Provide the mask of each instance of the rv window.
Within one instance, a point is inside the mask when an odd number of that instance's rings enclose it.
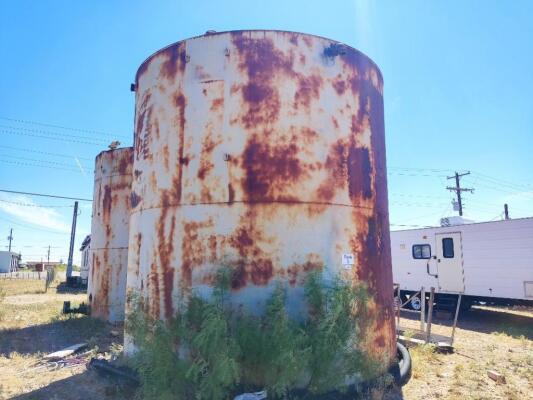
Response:
[[[442,239],[443,257],[446,258],[453,258],[454,256],[454,249],[453,238],[444,238]]]
[[[413,245],[412,248],[412,255],[414,259],[429,259],[431,256],[431,248],[429,244],[419,244],[417,245]]]

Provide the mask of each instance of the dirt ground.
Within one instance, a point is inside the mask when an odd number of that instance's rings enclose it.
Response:
[[[472,309],[461,313],[455,335],[454,352],[450,354],[438,354],[433,346],[410,347],[413,364],[412,378],[403,388],[404,399],[453,399],[470,400],[495,399],[518,400],[533,399],[533,308],[517,307],[512,308],[502,307],[473,307]],[[447,336],[451,335],[451,320],[437,320],[432,326],[432,332]],[[413,329],[420,327],[420,321],[401,317],[400,326]],[[496,371],[505,377],[506,383],[497,383],[487,376],[489,370]]]
[[[0,280],[0,290],[3,294],[0,303],[0,399],[82,399],[86,400],[126,398],[115,384],[87,369],[86,364],[92,356],[110,357],[111,353],[121,351],[122,333],[120,328],[94,320],[85,316],[61,316],[63,301],[70,301],[73,307],[86,300],[86,293],[58,293],[56,283],[48,291],[44,293],[44,281],[30,280]],[[83,356],[73,357],[71,364],[66,366],[51,364],[44,365],[43,356],[71,345],[84,342],[88,344]]]
[[[0,399],[85,399],[133,399],[134,392],[86,368],[86,364],[92,356],[109,357],[121,351],[122,331],[120,326],[113,326],[82,316],[61,316],[62,302],[69,299],[74,307],[86,300],[86,293],[60,293],[54,285],[44,294],[44,281],[0,280],[0,326]],[[403,388],[399,398],[410,399],[529,399],[533,390],[533,308],[502,308],[478,307],[461,314],[456,335],[455,352],[451,354],[439,354],[430,345],[410,349],[413,360],[413,371],[411,380]],[[68,366],[43,364],[43,356],[79,342],[86,342],[88,346],[83,355],[74,357]],[[449,321],[436,320],[432,330],[436,333],[446,335],[450,333]],[[507,383],[496,383],[487,376],[487,370],[494,370],[504,375]],[[409,329],[416,329],[420,323],[405,316],[401,320],[401,325]]]

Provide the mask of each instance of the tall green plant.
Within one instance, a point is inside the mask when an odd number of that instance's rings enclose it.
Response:
[[[319,393],[346,388],[346,378],[356,374],[367,376],[371,374],[373,366],[357,346],[359,338],[358,318],[366,303],[367,293],[364,286],[353,287],[339,280],[326,287],[319,273],[310,274],[304,289],[309,312],[304,322],[295,322],[288,317],[286,306],[286,289],[279,283],[266,304],[265,313],[259,317],[235,311],[229,306],[231,274],[227,268],[219,271],[212,298],[209,302],[194,294],[172,320],[165,323],[146,317],[138,301],[126,324],[138,350],[132,361],[142,380],[142,397],[146,399],[224,399],[237,389],[267,389],[271,398],[283,398],[291,388],[304,385],[312,392]]]
[[[141,399],[160,399],[165,400],[190,398],[190,394],[195,391],[186,376],[189,366],[187,361],[179,357],[176,344],[179,343],[180,321],[178,316],[167,324],[148,317],[143,311],[142,303],[139,298],[129,300],[133,306],[133,310],[129,315],[126,322],[126,330],[133,337],[136,351],[130,361],[131,365],[136,369],[142,382],[142,386],[139,394]]]
[[[267,388],[271,395],[282,397],[295,384],[302,374],[302,367],[306,364],[307,352],[305,345],[305,334],[298,325],[291,321],[288,317],[285,305],[285,293],[282,286],[278,284],[266,307],[266,313],[262,318],[242,317],[236,322],[236,333],[238,343],[242,350],[241,362],[243,366],[243,380],[252,384],[257,388]]]
[[[222,399],[227,397],[227,392],[239,382],[240,368],[237,360],[240,350],[230,330],[230,320],[224,306],[224,301],[227,296],[227,289],[230,285],[227,270],[220,270],[217,278],[217,282],[214,293],[214,303],[209,303],[197,297],[193,297],[185,317],[182,322],[182,337],[188,342],[191,363],[187,372],[187,376],[197,388],[195,397],[199,399]]]
[[[347,377],[357,374],[367,376],[371,369],[368,358],[357,348],[359,340],[359,331],[358,320],[367,300],[367,292],[364,286],[351,287],[348,283],[336,280],[328,288],[318,273],[311,273],[308,278],[305,287],[306,296],[309,307],[309,318],[305,326],[310,353],[308,366],[310,375],[309,390],[317,393],[321,393],[331,390],[344,388]]]

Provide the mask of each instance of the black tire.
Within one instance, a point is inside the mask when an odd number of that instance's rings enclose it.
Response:
[[[411,376],[412,365],[411,358],[409,352],[405,346],[397,341],[397,353],[399,361],[398,366],[399,364],[399,376],[397,380],[397,385],[401,386],[405,385],[409,380]]]

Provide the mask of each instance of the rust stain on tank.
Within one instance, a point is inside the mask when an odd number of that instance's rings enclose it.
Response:
[[[317,75],[313,75],[309,76],[303,76],[299,77],[298,82],[298,88],[294,96],[294,107],[297,108],[300,106],[306,107],[304,108],[309,109],[312,100],[317,100],[320,98],[320,94],[322,90],[323,80],[321,76]]]
[[[286,200],[290,200],[289,196],[282,194],[286,192],[286,185],[299,181],[308,174],[298,157],[299,148],[295,141],[271,145],[258,135],[253,135],[248,141],[244,150],[241,164],[246,174],[241,184],[243,190],[251,201],[268,200],[278,200],[283,197]]]
[[[157,227],[158,246],[157,250],[159,257],[160,265],[162,272],[162,279],[165,313],[165,317],[170,318],[173,314],[172,293],[174,285],[174,270],[171,265],[172,261],[172,257],[174,250],[174,237],[176,225],[176,217],[172,216],[169,221],[167,220],[168,207],[163,207],[161,210],[161,215]],[[167,228],[167,222],[170,222]],[[159,289],[159,282],[158,284],[158,291]]]
[[[202,148],[200,158],[200,167],[197,174],[198,179],[204,180],[210,171],[214,168],[213,157],[212,153],[216,146],[220,145],[222,142],[222,138],[220,137],[216,140],[214,139],[212,133],[203,138],[202,144]]]
[[[142,200],[142,199],[139,195],[134,192],[131,192],[130,199],[130,203],[132,208],[135,208]]]
[[[345,92],[347,89],[347,83],[340,75],[337,80],[333,81],[333,83],[332,84],[336,92],[339,96],[342,96]]]
[[[170,157],[168,144],[167,144],[163,146],[162,150],[163,164],[165,169],[168,170],[169,170],[169,157]]]
[[[124,175],[127,173],[127,169],[132,165],[133,160],[127,157],[122,157],[120,160],[118,170],[119,174]]]
[[[327,172],[327,179],[322,182],[317,191],[317,198],[325,202],[330,202],[335,196],[337,190],[342,190],[346,184],[346,178],[348,175],[346,161],[346,150],[348,146],[343,139],[340,139],[330,147],[324,166]]]
[[[186,290],[190,290],[192,283],[192,272],[195,266],[201,265],[205,259],[205,248],[206,244],[201,236],[199,231],[212,226],[213,222],[210,220],[198,222],[193,221],[189,222],[184,222],[183,227],[182,253],[181,276],[182,287]]]
[[[214,99],[211,105],[210,110],[211,111],[216,111],[220,109],[224,104],[224,98],[222,97],[220,98]]]
[[[185,97],[182,93],[178,93],[174,98],[174,103],[178,110],[178,135],[179,141],[178,160],[179,164],[176,166],[177,174],[173,179],[175,201],[178,202],[181,200],[182,192],[182,183],[183,169],[182,165],[186,163],[183,161],[187,159],[184,154],[185,140],[185,126],[186,122],[185,115],[185,108],[187,103]]]
[[[348,150],[347,160],[348,182],[349,194],[352,199],[362,197],[369,200],[372,196],[372,183],[371,179],[373,171],[371,165],[369,150],[366,148],[360,148],[351,146]]]
[[[162,76],[169,80],[174,80],[178,71],[182,73],[185,69],[187,60],[186,59],[186,55],[185,44],[182,42],[174,46],[169,47],[165,52],[167,59],[162,63],[160,72]]]
[[[152,115],[151,96],[151,92],[147,91],[143,96],[142,102],[137,114],[136,124],[136,132],[139,132],[135,136],[134,140],[135,154],[137,158],[149,159],[150,155],[149,144],[150,146],[150,132]]]
[[[313,271],[322,271],[325,265],[323,260],[321,256],[315,253],[310,253],[307,257],[307,261],[301,264],[295,263],[291,264],[287,269],[288,281],[291,286],[303,285],[308,274]]]
[[[152,262],[149,276],[150,280],[149,281],[150,289],[149,287],[150,292],[150,296],[152,300],[151,303],[151,311],[155,318],[160,318],[160,292],[159,275],[157,266]]]
[[[102,206],[103,216],[104,220],[108,220],[111,212],[112,202],[111,188],[109,185],[105,185],[104,188],[104,194]]]
[[[233,203],[235,199],[235,191],[232,184],[230,183],[228,183],[228,203]]]
[[[274,122],[278,117],[281,105],[278,90],[274,81],[277,73],[292,74],[293,57],[287,56],[274,46],[274,42],[267,38],[250,38],[243,34],[232,35],[232,40],[239,53],[241,61],[238,67],[248,76],[248,83],[242,86],[242,97],[247,109],[240,120],[247,129]]]

